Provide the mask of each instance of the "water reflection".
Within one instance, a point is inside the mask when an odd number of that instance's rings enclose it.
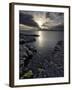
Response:
[[[49,47],[50,49],[50,47],[53,48],[54,48],[55,44],[56,46],[57,41],[63,40],[64,36],[64,33],[61,31],[36,31],[38,32],[34,32],[39,35],[41,35],[36,39],[36,43],[34,44],[38,45],[39,49],[40,47],[43,48],[41,47],[45,48]]]
[[[39,31],[39,35],[40,35],[38,39],[39,39],[39,45],[42,46],[43,42],[43,35],[42,31]]]

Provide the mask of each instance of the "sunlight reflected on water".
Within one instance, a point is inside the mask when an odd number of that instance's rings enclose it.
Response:
[[[39,39],[39,45],[42,46],[43,41],[44,37],[43,39],[43,35],[42,31],[39,31],[39,36],[40,34]]]

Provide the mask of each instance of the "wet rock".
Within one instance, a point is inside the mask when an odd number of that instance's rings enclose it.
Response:
[[[20,58],[20,79],[29,78],[44,78],[53,77],[57,77],[61,76],[60,77],[64,75],[64,42],[62,41],[58,41],[54,49],[53,50],[52,52],[51,49],[46,57],[45,55],[43,56],[42,57],[41,52],[37,51],[37,50],[33,43],[36,41],[35,36],[26,36],[22,35],[20,38],[20,44],[19,42],[20,46],[19,48],[20,54],[19,52]],[[36,58],[37,57],[39,58]]]
[[[56,45],[53,52],[53,58],[54,62],[53,60],[54,64],[56,71],[57,76],[64,76],[64,42],[63,41],[59,41]]]
[[[20,50],[19,56],[20,58],[20,79],[26,78],[30,78],[34,76],[26,76],[26,74],[25,74],[29,69],[27,67],[30,62],[31,62],[31,58],[33,57],[36,52],[36,51],[35,47],[31,46],[32,45],[25,44],[21,45],[22,43],[20,45],[19,51]],[[27,69],[26,70],[26,68],[27,68]],[[24,76],[23,77],[23,75],[24,75]]]
[[[59,41],[55,47],[53,54],[54,60],[56,63],[62,64],[64,60],[64,45],[63,41]]]
[[[32,78],[33,76],[32,70],[27,71],[26,73],[24,73],[23,77],[26,78]]]
[[[24,39],[20,39],[19,44],[24,44],[25,42],[25,40]]]
[[[23,44],[35,42],[37,40],[34,38],[30,38],[28,39],[20,39],[19,44]]]
[[[33,52],[30,50],[27,51],[28,56],[33,56]]]

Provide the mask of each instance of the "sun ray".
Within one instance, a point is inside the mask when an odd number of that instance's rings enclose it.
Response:
[[[34,14],[34,18],[33,19],[39,26],[39,28],[42,28],[42,26],[46,21],[46,13],[36,13],[38,14]]]

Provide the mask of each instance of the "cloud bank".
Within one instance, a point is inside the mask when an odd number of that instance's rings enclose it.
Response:
[[[53,28],[53,27],[64,26],[64,14],[63,13],[53,12],[46,12],[32,11],[20,11],[20,16],[19,14],[20,17],[19,22],[20,26],[20,30],[22,28],[27,30],[27,29],[31,28],[29,29],[37,29],[39,28],[44,29],[48,29],[46,30]]]

